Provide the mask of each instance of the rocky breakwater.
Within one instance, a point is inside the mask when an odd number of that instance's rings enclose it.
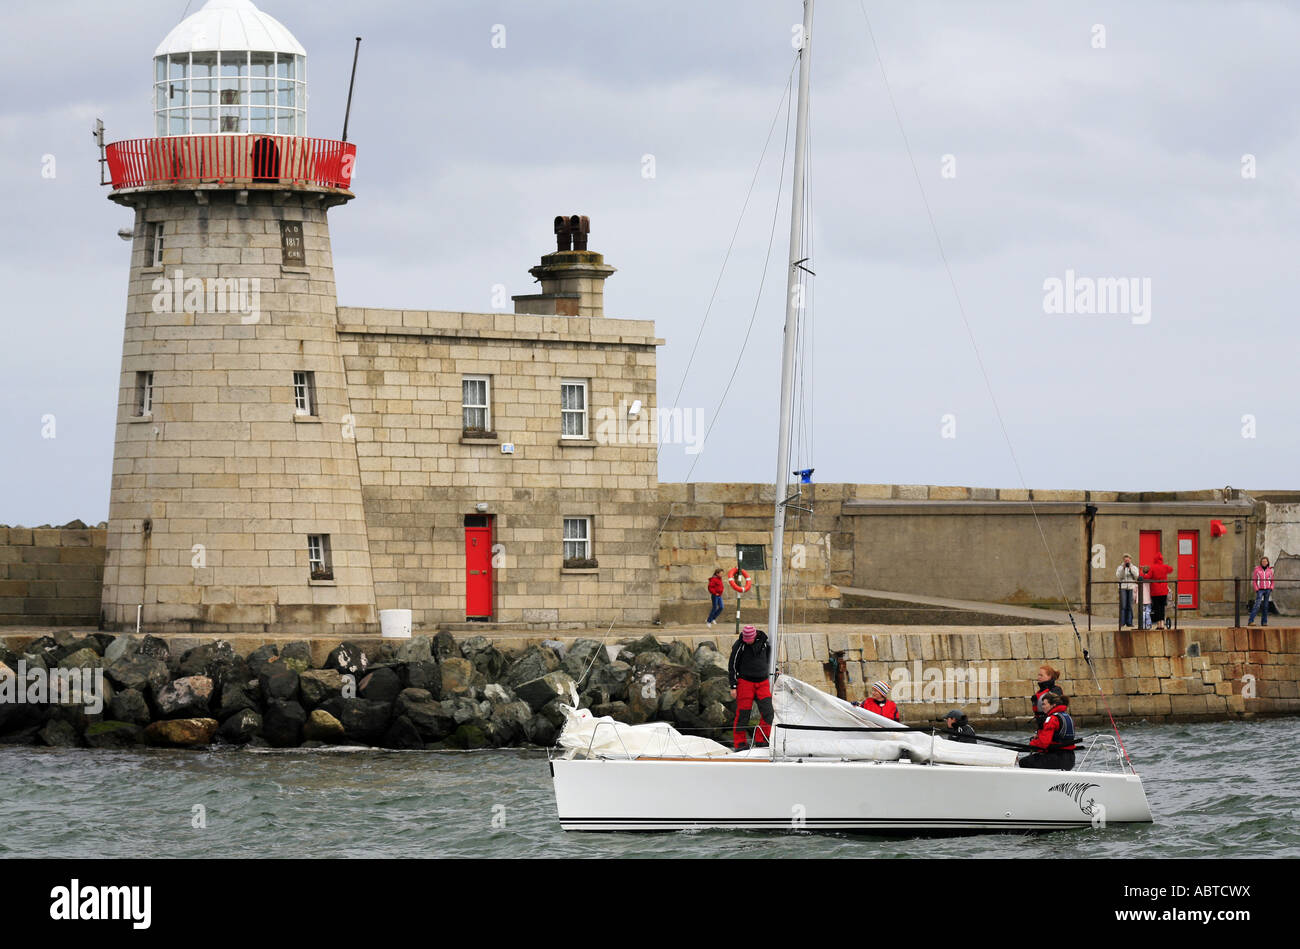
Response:
[[[0,701],[0,743],[119,748],[146,745],[194,748],[214,744],[280,748],[343,745],[404,749],[461,749],[553,745],[564,722],[559,705],[573,703],[630,724],[664,719],[682,729],[721,739],[735,712],[726,681],[726,658],[710,643],[691,650],[681,642],[661,643],[651,636],[609,647],[594,639],[546,643],[504,653],[483,635],[459,641],[445,632],[367,649],[357,643],[341,642],[317,668],[307,642],[267,644],[242,657],[222,639],[173,655],[166,641],[152,636],[92,634],[81,638],[63,632],[29,642],[19,653],[0,645],[0,674],[22,689],[17,669],[32,680],[80,669],[83,690],[42,701]]]

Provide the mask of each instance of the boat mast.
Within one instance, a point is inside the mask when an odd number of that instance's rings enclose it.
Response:
[[[790,473],[790,432],[793,402],[795,357],[800,310],[803,306],[800,272],[802,259],[805,176],[805,147],[807,130],[813,7],[814,0],[804,0],[804,16],[801,42],[791,217],[791,226],[782,365],[777,465],[774,487],[774,515],[772,553],[772,567],[768,625],[771,648],[769,675],[775,674],[779,651],[779,630],[784,561],[784,524]]]

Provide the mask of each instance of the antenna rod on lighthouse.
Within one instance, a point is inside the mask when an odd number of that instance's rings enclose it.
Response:
[[[347,131],[350,113],[357,62],[359,55],[359,46],[361,41],[361,37],[356,37],[356,44],[354,50],[354,60],[351,73],[342,137],[343,142],[347,142]]]
[[[768,626],[770,641],[769,675],[775,675],[779,652],[779,630],[784,561],[784,536],[785,512],[790,474],[790,427],[792,411],[796,346],[800,313],[803,303],[800,287],[801,252],[803,237],[806,138],[807,134],[813,0],[804,0],[804,16],[800,57],[798,99],[791,207],[791,228],[782,367],[777,469],[774,490],[774,516]]]

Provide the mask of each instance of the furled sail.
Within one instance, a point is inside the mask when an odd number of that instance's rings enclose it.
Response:
[[[920,732],[884,730],[899,727],[897,723],[828,694],[788,675],[780,675],[773,684],[773,697],[775,716],[773,748],[777,755],[789,757],[830,757],[865,760],[898,760],[905,757],[913,761],[976,766],[1001,767],[1015,766],[1016,751],[958,742]],[[782,727],[789,725],[815,726],[817,730]],[[845,731],[822,730],[838,727]]]

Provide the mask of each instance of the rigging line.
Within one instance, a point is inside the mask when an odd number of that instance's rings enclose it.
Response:
[[[731,388],[743,359],[744,353],[751,335],[761,302],[767,276],[770,269],[770,259],[776,231],[784,185],[784,172],[790,148],[789,137],[791,107],[794,98],[783,93],[782,100],[787,106],[785,129],[783,135],[784,144],[776,197],[773,209],[773,216],[761,279],[748,326],[729,379],[708,426],[700,442],[700,448],[686,475],[686,482],[689,483],[690,478],[703,453],[702,449],[721,414]],[[673,501],[664,517],[655,535],[655,547],[672,516]],[[597,653],[593,652],[591,658],[578,681],[580,683],[586,680],[595,662]],[[602,643],[609,638],[616,621],[612,619],[602,639]],[[787,84],[786,93],[792,88],[793,66]],[[768,143],[773,129],[769,129]],[[751,194],[754,186],[751,182]],[[733,246],[735,239],[735,234],[733,234]],[[729,247],[728,256],[732,253]],[[764,156],[767,146],[765,143]],[[760,159],[759,168],[763,161]],[[740,225],[738,220],[737,231]],[[772,128],[776,127],[774,121]],[[746,206],[749,199],[747,195]]]
[[[858,0],[875,57],[880,69],[885,90],[893,111],[943,265],[988,395],[1018,478],[1026,494],[1032,516],[1065,606],[1075,635],[1081,646],[1087,665],[1105,705],[1126,760],[1128,756],[1099,680],[1089,652],[1084,644],[1075,619],[1072,604],[1065,590],[1056,561],[1049,544],[1018,460],[979,348],[953,275],[939,231],[887,75],[863,0]]]

